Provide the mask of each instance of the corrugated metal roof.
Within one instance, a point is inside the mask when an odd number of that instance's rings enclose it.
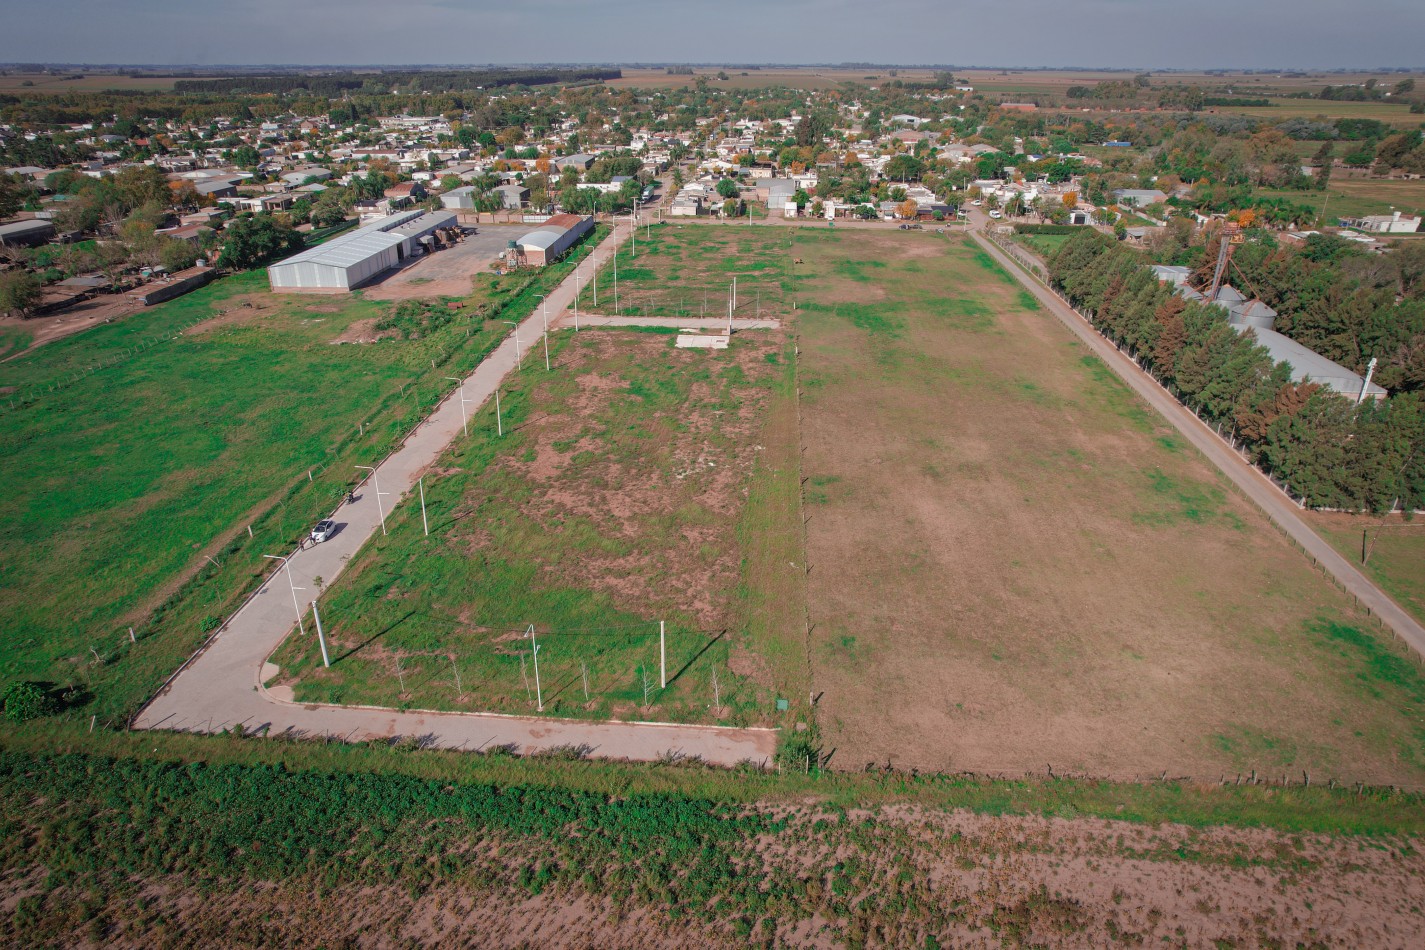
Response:
[[[1256,333],[1257,342],[1267,349],[1274,361],[1287,363],[1291,368],[1292,379],[1298,382],[1308,379],[1352,398],[1360,396],[1363,377],[1276,331],[1261,328],[1233,325],[1234,329],[1243,332],[1249,329]],[[1373,383],[1367,387],[1367,397],[1383,397],[1388,393],[1381,387]]]
[[[307,249],[272,266],[300,263],[314,263],[335,266],[352,266],[381,251],[400,244],[405,236],[388,232],[423,215],[423,211],[415,210],[392,215],[352,232],[338,236],[323,244]]]
[[[539,228],[526,234],[519,239],[519,243],[522,247],[546,250],[563,237],[566,232],[564,229]]]

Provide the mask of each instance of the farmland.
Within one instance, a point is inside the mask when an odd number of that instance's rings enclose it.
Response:
[[[288,942],[571,942],[637,945],[662,941],[816,946],[872,940],[900,946],[962,945],[978,941],[1088,946],[1106,935],[1197,944],[1294,942],[1328,933],[1357,945],[1410,945],[1420,938],[1421,856],[1407,837],[1331,838],[1315,834],[1148,825],[1031,813],[1020,818],[1003,800],[1013,789],[952,780],[938,793],[970,800],[985,792],[986,815],[912,807],[846,809],[815,800],[739,806],[735,798],[660,791],[582,790],[580,785],[618,767],[552,760],[535,766],[561,784],[520,781],[521,764],[504,756],[462,756],[505,778],[455,780],[406,774],[402,766],[437,757],[398,753],[387,771],[343,773],[271,764],[178,763],[160,759],[36,754],[7,749],[0,753],[0,803],[5,817],[0,866],[18,890],[13,911],[0,924],[5,942],[169,946],[246,941]],[[1066,868],[1077,881],[1071,896],[1059,894]],[[860,781],[862,794],[877,798],[875,782]],[[673,781],[698,770],[664,769]],[[1076,783],[1064,782],[1060,794],[1072,799]]]
[[[261,271],[228,278],[178,300],[49,345],[0,367],[0,386],[13,387],[0,414],[0,436],[16,486],[0,504],[0,568],[7,580],[0,598],[5,675],[75,687],[99,721],[120,722],[220,621],[264,568],[263,554],[285,550],[342,496],[358,465],[378,459],[449,389],[442,376],[470,369],[498,340],[502,326],[485,322],[506,307],[529,312],[537,286],[525,287],[525,279],[481,275],[458,311],[439,301],[398,305],[351,298],[272,296]],[[557,280],[569,264],[535,280]]]
[[[1418,668],[1302,558],[1200,458],[981,253],[929,235],[861,235],[807,230],[798,233],[796,252],[806,263],[799,301],[812,661],[822,735],[843,769],[875,762],[942,769],[1015,770],[1045,767],[1124,776],[1162,771],[1215,777],[1253,769],[1415,782],[1425,773],[1425,750],[1416,721],[1425,690]]]
[[[759,723],[772,719],[775,697],[806,696],[800,571],[787,563],[800,560],[789,352],[775,332],[742,333],[728,351],[678,350],[667,333],[589,330],[557,334],[548,373],[537,349],[505,386],[502,437],[488,408],[427,477],[424,492],[433,527],[430,537],[414,512],[358,557],[323,602],[336,663],[323,670],[314,643],[293,638],[274,658],[298,701],[353,702],[393,706],[537,713],[561,716]],[[659,621],[666,623],[669,689],[660,689]]]

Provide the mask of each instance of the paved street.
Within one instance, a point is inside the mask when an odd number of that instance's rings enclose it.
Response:
[[[511,743],[528,750],[587,743],[601,757],[651,760],[670,750],[731,766],[745,759],[764,762],[776,752],[776,730],[633,723],[572,721],[530,717],[300,705],[262,685],[264,663],[295,624],[296,608],[286,574],[279,570],[235,615],[135,719],[136,728],[214,732],[240,723],[247,730],[338,736],[353,741],[411,736],[434,748],[471,749]],[[382,528],[377,505],[377,483],[386,512],[410,502],[417,479],[462,430],[460,399],[448,397],[359,490],[355,502],[342,505],[333,516],[341,528],[331,540],[292,554],[289,564],[300,610],[309,610],[319,576],[330,585],[365,541]],[[466,400],[483,407],[516,363],[515,333],[510,336],[464,381]],[[528,353],[539,343],[542,313],[538,309],[521,325],[518,337],[522,350]],[[575,285],[572,275],[550,294],[550,316],[560,314],[574,302]],[[626,228],[599,248],[606,254],[629,234]]]

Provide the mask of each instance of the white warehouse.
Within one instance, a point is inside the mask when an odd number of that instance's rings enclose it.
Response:
[[[358,287],[410,257],[416,255],[427,237],[437,230],[457,227],[456,215],[450,212],[426,212],[416,209],[395,214],[306,250],[268,267],[269,282],[273,291],[307,293],[342,293]]]

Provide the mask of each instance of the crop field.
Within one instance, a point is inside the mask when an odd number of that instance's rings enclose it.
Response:
[[[310,767],[27,753],[0,749],[0,865],[9,912],[0,920],[0,940],[9,945],[84,946],[302,945],[891,946],[1102,946],[1112,942],[1157,946],[1418,946],[1425,934],[1418,908],[1425,897],[1425,858],[1409,833],[1332,836],[1271,828],[1207,828],[1133,820],[1105,821],[1074,814],[1075,781],[1050,782],[1056,801],[1042,813],[1017,814],[1011,802],[1028,784],[985,786],[954,779],[939,783],[947,796],[987,793],[983,813],[924,807],[843,808],[818,797],[739,803],[736,789],[796,786],[798,778],[722,773],[732,796],[638,789],[614,781],[638,777],[614,764],[552,759],[525,764],[504,755],[461,755],[487,774],[463,779],[410,773],[442,758],[423,752],[390,753],[385,772],[345,772]],[[1273,794],[1356,809],[1385,806],[1410,824],[1411,799],[1373,793],[1364,800],[1315,788]],[[208,741],[213,751],[281,750],[270,742]],[[662,767],[662,781],[675,785],[701,770]],[[876,778],[853,776],[874,799]]]
[[[145,75],[136,77],[113,74],[93,74],[77,72],[59,75],[16,73],[0,75],[0,93],[19,95],[74,93],[90,93],[108,90],[163,91],[172,90],[177,79],[183,77]],[[202,78],[220,78],[206,76]]]
[[[1419,668],[1301,556],[1205,462],[977,248],[931,235],[799,231],[794,252],[805,260],[797,316],[807,511],[811,655],[820,729],[834,766],[859,770],[870,763],[938,769],[1083,771],[1102,775],[1271,773],[1418,783],[1425,774],[1425,733],[1419,726],[1425,687]]]
[[[1425,119],[1420,114],[1411,114],[1408,103],[1399,103],[1284,98],[1274,100],[1270,106],[1234,106],[1210,108],[1205,112],[1242,115],[1279,122],[1295,118],[1334,120],[1339,119],[1374,119],[1390,125],[1406,128],[1418,127]]]
[[[783,228],[664,224],[640,231],[636,248],[626,241],[617,254],[617,281],[614,261],[601,260],[596,282],[587,278],[580,295],[580,308],[586,312],[674,318],[704,317],[726,318],[733,279],[737,280],[736,318],[781,319],[792,311],[788,296],[796,268],[791,251],[791,235]]]
[[[536,292],[568,270],[568,264],[536,278],[479,278],[461,310],[439,301],[392,304],[349,298],[271,295],[262,271],[226,278],[190,295],[53,343],[0,367],[0,437],[12,486],[0,503],[0,642],[4,643],[0,674],[73,687],[84,712],[118,723],[213,630],[265,568],[264,553],[283,553],[341,498],[358,465],[380,459],[451,386],[442,377],[472,368],[503,334],[504,326],[485,323],[504,307],[529,312]]]
[[[1400,180],[1333,177],[1325,192],[1278,189],[1259,189],[1257,193],[1264,197],[1277,198],[1308,205],[1322,215],[1322,221],[1334,223],[1336,219],[1385,214],[1395,210],[1410,214],[1425,214],[1425,180]]]
[[[664,69],[624,68],[622,78],[604,82],[612,88],[679,88],[692,86],[700,79],[706,80],[712,89],[753,89],[780,87],[807,90],[833,89],[847,83],[875,84],[898,78],[904,81],[928,81],[934,74],[934,70],[898,69],[893,77],[887,69],[841,69],[825,67],[750,69],[729,66],[722,69],[715,67],[698,67],[693,75],[668,75]],[[718,72],[725,72],[728,78],[724,80],[717,79]]]
[[[777,719],[774,699],[792,697],[804,711],[807,693],[801,559],[791,355],[779,332],[740,333],[729,350],[679,350],[670,333],[587,329],[557,335],[548,372],[537,348],[507,384],[502,397],[503,437],[488,405],[424,480],[431,536],[411,505],[387,536],[366,547],[322,601],[334,663],[324,670],[315,643],[291,637],[272,659],[283,671],[272,685],[290,688],[298,701],[527,713],[573,717],[760,723]],[[666,624],[668,689],[660,689],[660,620]]]

